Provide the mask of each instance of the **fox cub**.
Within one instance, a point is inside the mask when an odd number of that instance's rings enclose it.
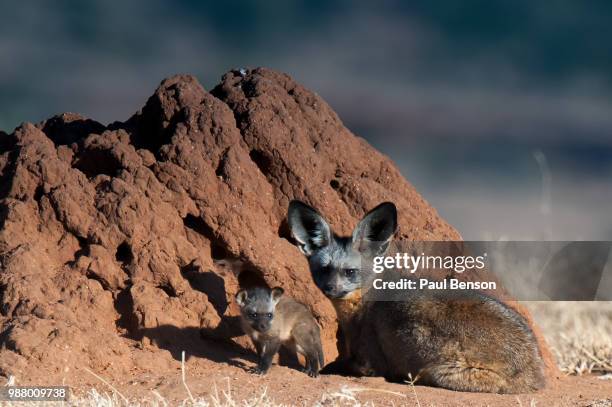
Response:
[[[404,381],[410,377],[424,384],[460,391],[504,393],[517,393],[534,391],[544,386],[543,365],[535,337],[524,318],[512,309],[498,301],[477,291],[433,290],[421,290],[409,291],[404,301],[362,301],[362,267],[371,263],[372,258],[386,253],[397,228],[397,213],[394,203],[383,203],[366,214],[349,237],[337,237],[325,220],[316,210],[299,201],[291,201],[288,211],[288,222],[293,235],[303,253],[307,256],[314,282],[333,303],[339,319],[339,358],[323,369],[321,373],[338,373],[354,375],[380,375],[391,381]]]
[[[237,292],[236,299],[241,311],[241,324],[244,331],[251,339],[258,353],[259,361],[256,372],[263,375],[269,370],[273,358],[282,344],[291,351],[301,353],[306,359],[305,372],[312,377],[317,377],[324,361],[320,337],[320,329],[311,313],[303,304],[283,295],[284,291],[279,287],[271,289],[260,287],[256,287]]]

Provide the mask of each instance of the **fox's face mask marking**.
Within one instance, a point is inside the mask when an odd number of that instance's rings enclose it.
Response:
[[[397,228],[397,212],[394,204],[387,202],[381,204],[366,214],[356,227],[350,237],[339,237],[334,234],[325,219],[313,208],[299,201],[292,201],[289,206],[288,213],[288,221],[291,231],[301,250],[308,257],[311,273],[316,284],[328,298],[336,299],[342,298],[361,287],[362,276],[361,269],[361,262],[385,253]]]
[[[270,290],[258,287],[247,290],[242,290],[236,294],[236,300],[239,306],[243,317],[253,329],[264,334],[271,328],[275,313],[275,308],[283,294],[283,289],[279,287],[274,288]]]

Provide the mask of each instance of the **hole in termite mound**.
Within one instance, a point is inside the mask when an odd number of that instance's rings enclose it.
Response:
[[[267,176],[270,172],[273,163],[272,158],[267,155],[261,151],[257,150],[251,150],[249,154],[252,161],[253,161],[263,174]]]
[[[261,273],[255,270],[247,268],[241,272],[238,276],[238,281],[240,289],[247,289],[253,287],[269,287],[265,280],[261,274]]]
[[[73,167],[78,169],[84,173],[89,179],[101,174],[107,175],[112,177],[117,175],[122,168],[122,166],[118,158],[114,156],[111,150],[99,148],[92,148],[82,152],[79,156],[77,156],[73,164]]]
[[[122,242],[117,248],[115,253],[115,257],[118,262],[124,264],[128,264],[132,262],[134,258],[131,247],[128,242]]]

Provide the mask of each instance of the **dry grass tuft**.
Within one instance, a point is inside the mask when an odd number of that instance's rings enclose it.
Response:
[[[612,373],[612,302],[529,302],[524,304],[529,308],[538,324],[541,328],[556,357],[560,369],[567,374]]]

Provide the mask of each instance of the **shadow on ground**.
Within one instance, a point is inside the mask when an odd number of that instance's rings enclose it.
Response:
[[[188,359],[192,357],[203,358],[219,363],[224,363],[249,371],[257,364],[258,358],[255,352],[242,346],[231,340],[231,338],[241,336],[242,332],[239,326],[237,317],[232,317],[224,320],[218,329],[213,330],[193,327],[181,328],[171,325],[162,325],[155,328],[146,328],[139,331],[141,337],[149,338],[153,344],[161,349],[169,351],[175,360],[180,361],[182,356],[182,352],[185,351],[185,358]],[[298,369],[301,367],[297,357],[282,347],[279,356],[279,364],[285,366]]]

